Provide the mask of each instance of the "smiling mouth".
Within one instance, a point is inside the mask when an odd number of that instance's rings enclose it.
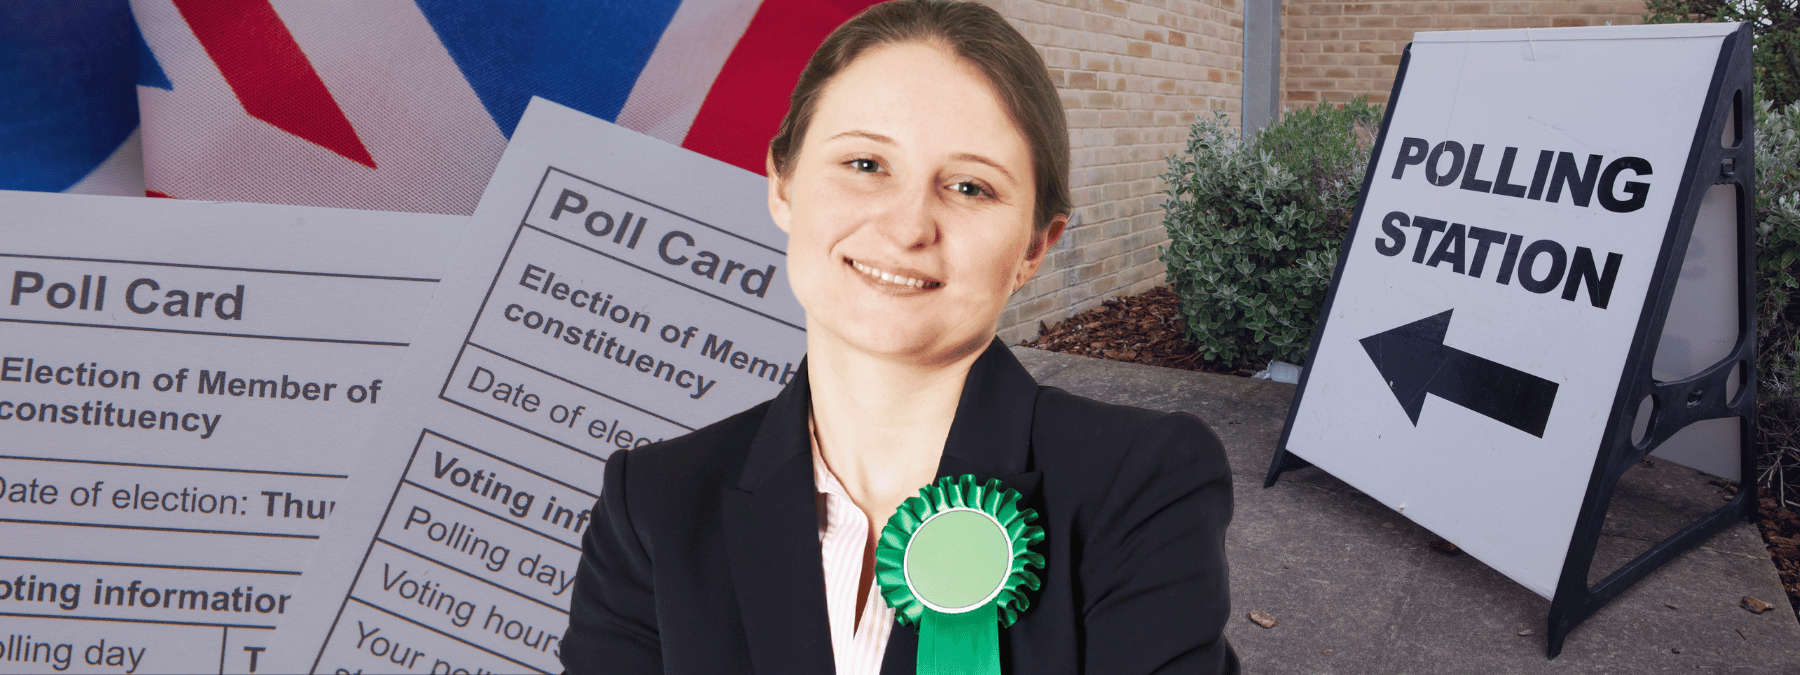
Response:
[[[920,279],[881,270],[846,257],[845,261],[857,271],[872,279],[889,284],[926,290],[936,289],[943,286],[943,282]]]

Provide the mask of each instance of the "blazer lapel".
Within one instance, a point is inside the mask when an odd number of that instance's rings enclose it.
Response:
[[[792,381],[772,403],[749,450],[738,485],[727,488],[723,498],[728,560],[756,673],[829,673],[834,671],[818,533],[817,509],[807,422],[810,398],[804,359]],[[1042,475],[1030,465],[1030,432],[1038,385],[997,338],[974,364],[964,386],[937,473],[938,477],[974,474],[981,480],[996,478],[1031,502]],[[880,668],[883,675],[897,675],[915,671],[917,630],[895,624]]]
[[[789,385],[774,399],[750,448],[738,485],[725,488],[722,503],[728,561],[748,641],[753,671],[765,673],[830,673],[834,671],[818,532],[817,508],[807,429],[809,401],[805,360]]]
[[[1031,504],[1043,474],[1031,467],[1030,435],[1037,394],[1037,383],[1003,344],[996,338],[972,367],[965,384],[937,472],[939,478],[974,474],[980,482],[995,477],[1006,487],[1018,491],[1024,503]],[[907,675],[915,672],[918,643],[917,629],[896,623],[890,634],[881,669],[881,675]]]
[[[1024,501],[1031,501],[1042,475],[1030,466],[1030,435],[1037,394],[1037,383],[1000,340],[995,339],[972,367],[965,384],[939,466],[938,478],[974,474],[980,480],[997,477],[1006,487],[1019,491]]]
[[[916,627],[907,627],[896,621],[890,632],[889,641],[886,646],[880,670],[880,675],[915,675],[917,668],[918,635]]]

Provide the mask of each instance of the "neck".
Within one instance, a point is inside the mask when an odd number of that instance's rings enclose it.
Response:
[[[864,353],[832,339],[816,327],[808,326],[808,372],[814,420],[821,456],[877,532],[896,508],[934,478],[968,373],[985,348],[943,362],[923,366]]]

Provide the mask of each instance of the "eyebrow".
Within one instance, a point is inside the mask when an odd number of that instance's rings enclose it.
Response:
[[[955,153],[952,158],[959,161],[967,161],[982,164],[990,167],[1002,173],[1010,181],[1017,182],[1017,179],[1004,167],[998,163],[980,155],[969,153]]]
[[[847,137],[858,137],[890,145],[898,145],[892,138],[879,134],[867,131],[857,130],[850,130],[835,135],[825,140],[829,141]]]
[[[1017,182],[1017,178],[1012,175],[1004,166],[982,155],[964,152],[952,154],[952,159],[959,161],[967,161],[988,166],[1002,173],[1009,181]],[[873,132],[861,130],[849,130],[830,137],[825,141],[832,141],[848,137],[862,138],[889,145],[899,145],[893,138]]]

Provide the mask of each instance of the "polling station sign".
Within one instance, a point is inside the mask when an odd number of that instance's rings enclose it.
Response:
[[[1748,101],[1747,36],[1736,23],[1419,33],[1408,50],[1365,181],[1364,191],[1269,480],[1301,458],[1341,478],[1546,598],[1583,594],[1593,539],[1622,462],[1687,424],[1659,401],[1672,394],[1647,374],[1702,197],[1714,183],[1751,181],[1747,118],[1732,96]],[[1658,401],[1649,439],[1628,440],[1639,403],[1648,394]],[[1718,418],[1743,407],[1713,387],[1693,396]],[[1734,365],[1728,359],[1695,382],[1710,386]],[[1753,357],[1752,336],[1740,340],[1732,358]],[[1571,555],[1580,555],[1580,580],[1571,587]],[[1552,656],[1571,623],[1552,636]]]

